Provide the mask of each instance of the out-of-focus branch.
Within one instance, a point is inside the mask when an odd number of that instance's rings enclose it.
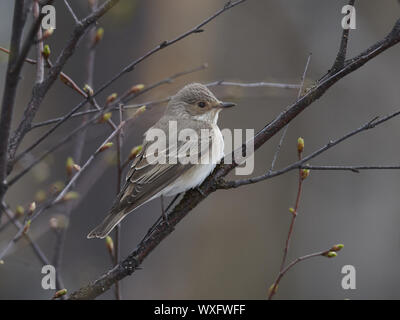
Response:
[[[286,125],[283,130],[283,132],[280,139],[275,151],[271,165],[270,170],[268,171],[270,171],[274,170],[275,166],[277,160],[287,132],[289,125]],[[301,96],[304,88],[304,84],[306,76],[309,66],[311,58],[311,53],[310,53],[307,60],[305,68],[303,74],[301,78],[301,84],[300,84],[297,98],[298,100]]]
[[[196,26],[177,37],[171,40],[167,40],[158,45],[144,55],[130,63],[97,90],[93,95],[94,98],[103,91],[123,75],[133,70],[135,66],[159,51],[193,34],[205,31],[201,28],[226,11],[246,1],[247,0],[237,0],[236,2],[228,1],[225,6]],[[29,129],[33,118],[30,113],[25,116],[19,127],[11,140],[11,148],[9,151],[10,156],[9,159],[10,164],[7,171],[10,172],[14,163],[14,159],[16,150],[23,137]],[[23,153],[29,152],[43,141],[63,123],[66,121],[86,103],[88,99],[85,99],[76,106],[49,130],[36,140],[36,142],[26,149]],[[66,61],[72,54],[74,50],[70,53],[69,50],[64,50],[54,67],[53,73],[59,74]],[[94,19],[92,14],[82,22],[84,27],[88,22],[93,23],[98,19]],[[40,100],[31,105],[31,109],[36,113],[38,105],[40,105],[42,98]],[[74,35],[69,42],[72,42],[72,46],[75,48],[78,39]],[[103,7],[110,3],[115,3],[119,0],[110,0],[101,7]],[[78,26],[74,34],[81,30]],[[30,119],[24,120],[28,115]],[[68,48],[72,47],[70,43],[67,47]],[[101,11],[100,8],[95,12]],[[52,73],[50,70],[50,76]]]
[[[93,26],[88,35],[88,52],[86,64],[87,65],[86,78],[86,84],[92,89],[94,85],[94,75],[96,51],[96,46],[92,46],[96,35],[96,28]],[[61,274],[61,271],[64,253],[64,249],[68,230],[69,222],[65,227],[58,230],[56,230],[56,242],[53,261],[57,274]],[[86,130],[82,130],[74,139],[73,160],[80,164],[81,160],[86,138]],[[66,203],[65,216],[70,223],[73,207],[73,202]],[[79,21],[69,4],[67,0],[65,0],[65,3],[74,18],[76,23]],[[90,5],[90,9],[92,13],[97,9],[97,1],[93,1],[93,5]],[[69,82],[73,89],[75,83],[72,79],[68,78]],[[65,287],[62,284],[57,285],[57,291]],[[90,102],[98,108],[99,108],[96,102],[91,99]],[[83,125],[87,120],[87,116],[82,119]],[[109,122],[112,127],[115,126],[109,118]],[[82,92],[85,96],[89,96],[84,92]],[[65,299],[66,295],[61,298]],[[73,189],[76,186],[72,186]]]
[[[18,83],[20,78],[21,66],[17,65],[21,56],[20,52],[22,35],[26,20],[26,13],[24,3],[24,1],[15,1],[14,6],[13,24],[12,27],[10,47],[11,48],[8,63],[1,108],[0,123],[0,200],[2,200],[7,188],[6,184],[7,168],[7,158],[8,142],[10,134],[12,117]]]
[[[108,0],[94,12],[82,20],[75,28],[70,39],[58,57],[54,65],[50,68],[47,76],[43,82],[34,86],[31,99],[26,108],[22,119],[12,136],[8,148],[8,166],[7,171],[10,172],[14,164],[15,153],[24,136],[29,130],[32,122],[45,96],[60,74],[62,69],[71,56],[73,55],[81,37],[85,34],[86,30],[115,5],[116,5],[119,0]],[[33,148],[31,145],[30,150]]]
[[[31,238],[27,232],[24,236],[27,239],[33,250],[39,259],[39,261],[44,265],[46,265],[51,264],[50,263],[48,259],[41,249]],[[19,229],[23,228],[22,224],[15,218],[14,214],[4,201],[0,204],[1,206],[1,211],[5,211],[4,212],[9,220],[10,221],[14,224],[17,229]]]
[[[44,211],[63,201],[64,198],[69,191],[75,184],[77,180],[81,175],[91,164],[98,155],[102,152],[110,147],[109,143],[115,136],[119,131],[125,124],[127,122],[121,122],[117,129],[112,132],[105,140],[95,151],[88,159],[79,171],[72,177],[64,188],[51,200],[40,208],[34,211],[30,217],[28,222],[21,226],[21,227],[16,234],[12,239],[0,253],[0,260],[5,256],[12,246],[16,243],[22,238],[25,233],[26,227],[36,220]]]
[[[138,246],[130,255],[116,266],[104,274],[95,281],[81,288],[70,295],[70,299],[93,299],[100,295],[110,288],[114,283],[133,273],[140,266],[143,261],[173,230],[176,225],[195,207],[210,194],[217,190],[218,182],[238,165],[234,162],[231,164],[224,164],[217,166],[213,173],[205,180],[199,188],[202,191],[196,190],[191,190],[185,193],[184,197],[168,216],[168,226],[164,221],[160,221],[156,226],[153,233],[141,243]],[[370,60],[396,44],[400,41],[400,18],[395,24],[392,30],[383,40],[379,41],[354,58],[347,60],[344,66],[310,88],[308,92],[287,109],[280,114],[276,119],[262,129],[254,138],[254,150],[259,148],[304,110],[323,95],[328,89],[345,76],[358,69]],[[372,128],[379,124],[392,118],[398,114],[393,114],[383,119],[372,121],[367,124],[367,128]],[[331,148],[331,142],[326,148]],[[336,144],[343,140],[342,137]],[[358,129],[362,131],[366,129]]]
[[[220,82],[222,86],[227,86],[253,88],[265,87],[295,89],[299,89],[301,85],[296,85],[280,83],[272,83],[260,82],[248,83],[240,82],[222,81],[217,81],[207,83],[206,86],[218,86]],[[205,68],[205,64],[203,68],[203,66],[183,72],[181,72],[162,80],[147,87],[141,91],[137,94],[133,95],[127,95],[128,91],[121,96],[124,103],[126,103],[139,96],[151,90],[160,86],[160,85],[170,83],[179,76],[179,77],[196,71],[199,71]],[[160,104],[169,101],[170,97],[167,97],[162,99],[149,101],[138,104],[131,105],[127,105],[123,106],[123,110],[127,109],[138,108],[144,105],[147,107]],[[64,117],[52,118],[54,119],[45,120],[41,122],[33,123],[30,130],[37,128],[49,125],[61,121]],[[99,112],[93,109],[85,111],[76,112],[69,117],[71,118],[83,116],[87,114]],[[117,106],[110,110],[110,112],[115,112],[119,110],[119,106]]]

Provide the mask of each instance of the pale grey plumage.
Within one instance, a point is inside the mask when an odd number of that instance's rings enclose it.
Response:
[[[173,96],[167,106],[164,116],[151,128],[146,132],[142,150],[134,160],[127,175],[125,184],[117,198],[111,210],[102,223],[89,233],[88,238],[103,238],[129,213],[149,201],[161,195],[168,196],[177,194],[197,186],[202,183],[223,156],[223,142],[222,135],[217,125],[218,113],[224,107],[234,106],[232,103],[223,103],[216,98],[206,86],[197,83],[193,83],[186,86]],[[172,120],[177,124],[177,132],[189,128],[199,133],[203,129],[208,129],[210,134],[206,136],[197,135],[201,138],[199,142],[199,155],[211,156],[206,151],[210,152],[211,148],[215,148],[216,152],[211,163],[207,164],[196,164],[168,163],[162,164],[150,161],[146,152],[152,143],[146,138],[151,129],[160,129],[164,131],[168,142],[170,133],[168,129]],[[169,145],[165,151],[168,156],[174,148],[179,151],[184,142],[177,141],[177,145]]]

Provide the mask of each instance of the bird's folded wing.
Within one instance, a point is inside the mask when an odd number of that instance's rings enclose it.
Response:
[[[158,155],[165,155],[166,161],[161,162],[152,154],[148,152],[151,143],[145,143],[142,149],[133,162],[126,178],[126,182],[114,206],[114,209],[127,209],[125,213],[132,210],[149,200],[193,166],[195,159],[200,160],[201,156],[208,155],[211,150],[212,142],[212,134],[211,131],[209,135],[203,136],[196,141],[191,140],[182,142],[180,140],[177,144],[168,146],[165,150],[158,151]],[[175,156],[175,163],[170,162]],[[190,157],[190,161],[187,161],[188,157]]]

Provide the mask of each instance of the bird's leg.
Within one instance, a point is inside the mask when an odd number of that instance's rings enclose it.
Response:
[[[178,198],[182,193],[178,193],[180,194],[177,194],[169,204],[166,209],[166,212],[168,212],[168,211],[171,207],[176,201]]]
[[[200,186],[199,186],[195,188],[203,197],[206,197],[206,195],[200,188]]]
[[[168,220],[164,206],[164,198],[162,194],[160,198],[161,200],[161,206],[162,216],[165,223],[166,221],[167,226],[169,224],[168,221]]]
[[[141,242],[142,242],[149,237],[152,232],[154,231],[161,220],[162,219],[164,219],[164,215],[161,215],[152,226],[148,231],[144,238],[143,238]],[[175,196],[171,202],[170,202],[165,210],[165,212],[169,212],[168,211],[176,201],[178,199],[181,194],[181,193]],[[163,200],[162,201],[163,203]],[[162,205],[163,207],[163,204]]]

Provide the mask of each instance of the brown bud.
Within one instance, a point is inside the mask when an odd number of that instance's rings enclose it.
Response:
[[[132,86],[129,92],[131,94],[135,94],[139,92],[145,88],[146,87],[142,84],[138,84],[133,86]]]
[[[107,236],[105,240],[106,244],[106,246],[111,256],[112,255],[113,257],[114,253],[114,246],[113,239],[109,236]]]
[[[102,152],[108,149],[113,146],[113,143],[112,142],[108,142],[104,144],[100,147],[99,152]]]
[[[129,156],[129,160],[133,160],[138,154],[142,149],[142,145],[138,145],[140,146],[137,146],[131,149],[130,155]]]
[[[113,113],[109,112],[104,114],[99,118],[98,123],[104,123],[106,122],[111,118],[112,114]]]
[[[28,215],[31,215],[36,209],[36,202],[33,201],[32,204],[31,202],[28,208]]]
[[[93,96],[94,92],[92,88],[87,84],[85,84],[84,89],[83,87],[84,92],[88,94],[89,96]]]
[[[96,34],[93,42],[93,46],[96,46],[102,39],[104,35],[104,29],[101,27],[96,30]]]
[[[58,291],[54,294],[53,299],[57,299],[67,294],[67,289],[63,288],[65,289],[62,289]]]
[[[342,244],[337,244],[333,246],[329,251],[333,251],[337,252],[341,250],[342,248],[343,250],[344,245]]]
[[[305,180],[310,174],[310,170],[308,169],[301,169],[300,173],[302,181],[303,180]]]
[[[23,230],[23,234],[26,234],[29,230],[31,224],[31,220],[28,220],[25,225]]]
[[[114,101],[115,101],[117,97],[117,93],[112,93],[114,94],[109,95],[106,100],[106,104],[108,105]]]

